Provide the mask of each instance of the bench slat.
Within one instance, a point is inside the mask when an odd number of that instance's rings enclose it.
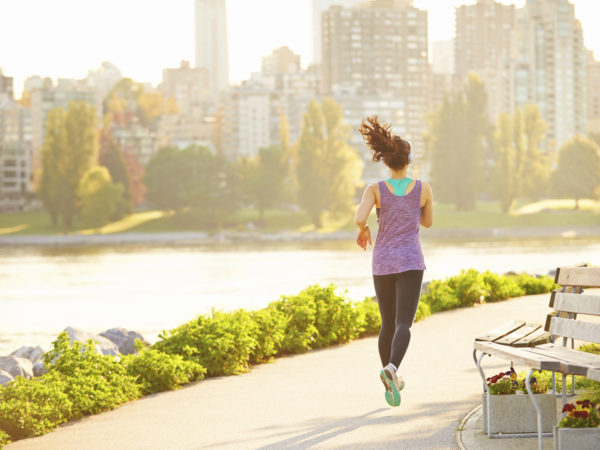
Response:
[[[475,349],[492,355],[500,357],[518,364],[521,364],[534,369],[541,370],[560,371],[560,362],[555,358],[532,353],[530,348],[516,348],[490,342],[477,341],[473,343]]]
[[[556,310],[564,311],[573,313],[577,313],[593,315],[600,315],[600,296],[596,295],[565,293],[558,291],[553,291],[550,300],[550,307]]]
[[[523,338],[537,330],[541,328],[541,325],[538,324],[528,323],[510,333],[505,336],[495,340],[493,341],[500,344],[511,345],[518,340]]]
[[[547,318],[545,330],[553,334],[558,336],[577,339],[596,343],[600,343],[600,323],[594,323],[577,320],[561,318],[549,314]]]
[[[598,381],[600,381],[600,370],[598,369],[590,369],[587,374],[587,378]]]
[[[540,324],[540,328],[532,333],[511,344],[516,347],[532,347],[546,343],[550,342],[551,337],[551,333],[545,331]]]
[[[586,376],[589,370],[600,370],[600,355],[597,355],[552,344],[546,344],[532,349],[533,352],[545,356],[553,356],[561,359],[561,371],[566,373]]]
[[[494,341],[507,335],[511,333],[525,325],[525,322],[521,321],[512,320],[503,324],[494,330],[490,331],[485,334],[480,336],[475,339],[477,341]]]
[[[555,280],[556,283],[562,286],[600,287],[600,268],[592,267],[561,267],[557,269]]]

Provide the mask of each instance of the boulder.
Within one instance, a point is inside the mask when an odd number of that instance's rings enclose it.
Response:
[[[4,386],[14,379],[14,378],[11,374],[4,370],[0,369],[0,385],[3,386]]]
[[[119,355],[119,351],[117,346],[112,342],[106,338],[102,336],[98,335],[94,335],[73,327],[68,327],[63,331],[66,331],[72,341],[76,341],[84,343],[88,341],[89,339],[93,339],[97,342],[96,349],[97,352],[104,355]]]
[[[33,373],[35,377],[37,377],[41,376],[45,373],[47,372],[43,360],[40,360],[33,365]]]
[[[45,352],[41,347],[37,346],[33,347],[34,346],[23,346],[11,353],[12,356],[15,356],[28,359],[34,364],[42,358]]]
[[[23,376],[27,378],[33,378],[33,364],[28,359],[15,356],[5,356],[0,358],[0,369],[1,369],[7,372],[13,377],[19,376]]]
[[[149,344],[140,333],[133,331],[129,331],[123,328],[112,328],[99,334],[114,343],[118,348],[119,352],[124,355],[136,353],[134,345],[136,339],[140,339],[147,347]]]

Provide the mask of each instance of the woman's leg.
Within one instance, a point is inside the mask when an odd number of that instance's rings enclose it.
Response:
[[[396,275],[395,281],[395,328],[391,344],[391,353],[389,361],[398,369],[408,347],[411,335],[410,331],[417,309],[420,297],[423,274],[423,270],[412,270]]]
[[[373,275],[375,290],[381,317],[381,326],[378,343],[379,350],[382,366],[386,366],[390,361],[391,350],[395,329],[396,305],[396,291],[395,284],[396,274],[389,275]]]

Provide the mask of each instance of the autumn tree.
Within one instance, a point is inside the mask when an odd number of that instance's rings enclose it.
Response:
[[[310,102],[304,115],[301,135],[296,145],[297,161],[296,171],[298,180],[300,205],[306,210],[317,229],[322,226],[323,212],[329,212],[335,214],[347,213],[353,207],[355,193],[360,184],[363,164],[356,149],[349,145],[349,128],[344,122],[343,111],[340,105],[330,98],[324,98],[321,103],[314,100]]]
[[[580,136],[576,136],[561,147],[559,154],[559,159],[557,168],[552,177],[552,184],[556,195],[563,198],[571,198],[575,199],[575,209],[579,209],[579,199],[584,198],[593,198],[595,195],[600,184],[600,150],[598,145],[594,141]]]
[[[97,161],[98,145],[95,108],[85,102],[69,102],[67,110],[59,107],[49,111],[45,127],[45,139],[41,151],[42,171],[39,189],[39,194],[55,225],[60,223],[65,230],[70,230],[77,211],[77,189],[82,175]]]
[[[431,119],[430,129],[426,137],[431,168],[432,184],[440,200],[453,203],[459,211],[474,210],[476,203],[477,195],[482,183],[483,166],[482,159],[491,127],[487,117],[487,96],[484,85],[479,76],[471,72],[461,90],[448,96]]]
[[[123,187],[123,201],[119,203],[118,207],[111,218],[113,220],[119,219],[125,215],[131,213],[133,205],[131,182],[125,160],[119,145],[116,139],[112,135],[109,128],[103,128],[101,131],[99,164],[107,168],[114,183],[120,183]]]

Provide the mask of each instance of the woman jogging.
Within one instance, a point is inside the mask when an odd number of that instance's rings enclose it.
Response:
[[[375,291],[381,316],[381,325],[378,344],[383,369],[379,373],[386,390],[385,398],[390,406],[400,406],[400,392],[406,384],[397,373],[410,341],[410,329],[418,307],[425,264],[419,240],[419,226],[430,227],[433,222],[433,199],[431,187],[427,182],[408,178],[407,173],[410,160],[411,146],[409,142],[390,133],[390,125],[379,123],[377,116],[371,116],[362,122],[359,131],[373,154],[372,159],[376,162],[383,161],[390,171],[390,178],[370,185],[365,189],[361,203],[356,213],[355,222],[358,227],[357,244],[366,251],[367,244],[372,244],[367,220],[374,205],[378,218],[378,231],[372,257],[372,267]]]

